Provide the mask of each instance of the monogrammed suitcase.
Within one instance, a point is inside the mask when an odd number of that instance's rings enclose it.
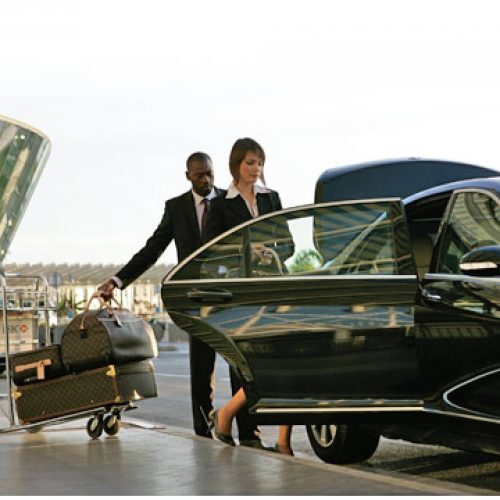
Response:
[[[62,375],[66,374],[61,358],[60,345],[57,344],[30,351],[27,351],[10,355],[9,358],[11,377],[14,383],[18,386],[40,381],[56,378]]]
[[[33,423],[101,407],[110,407],[157,396],[157,389],[152,361],[141,361],[118,366],[112,365],[72,375],[68,375],[55,379],[17,387],[13,391],[13,397],[16,406],[18,418],[21,424]]]

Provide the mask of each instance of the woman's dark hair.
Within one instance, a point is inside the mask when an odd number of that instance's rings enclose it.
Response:
[[[261,158],[264,164],[266,157],[263,148],[254,140],[250,138],[241,138],[235,142],[230,152],[229,163],[230,172],[236,184],[239,179],[239,172],[240,166],[245,157],[248,152],[252,152]],[[264,174],[262,172],[261,179],[264,184],[265,184]]]

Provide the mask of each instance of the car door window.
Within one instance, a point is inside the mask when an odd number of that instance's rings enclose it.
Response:
[[[460,260],[462,256],[475,248],[483,246],[500,244],[500,213],[498,201],[484,192],[463,192],[456,195],[444,231],[442,247],[438,264],[438,273],[462,274],[459,267]]]
[[[300,208],[260,218],[236,229],[227,235],[217,240],[176,271],[172,279],[214,279],[303,276],[314,275],[353,275],[358,274],[381,275],[414,274],[407,230],[400,201],[386,201],[351,203],[332,203]]]
[[[435,197],[420,199],[413,203],[405,206],[407,221],[410,234],[412,251],[414,256],[417,274],[420,280],[424,278],[425,274],[429,272],[439,229],[445,212],[452,194],[451,192],[438,193]]]

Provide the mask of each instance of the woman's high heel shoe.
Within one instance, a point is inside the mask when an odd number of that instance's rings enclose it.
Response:
[[[214,437],[220,441],[231,446],[236,446],[235,442],[231,434],[225,434],[220,431],[218,425],[218,410],[215,410],[211,418],[211,427],[213,431]]]
[[[274,448],[274,451],[278,453],[287,455],[292,456],[294,456],[294,454],[292,450],[290,449],[286,449],[282,448],[276,441]]]

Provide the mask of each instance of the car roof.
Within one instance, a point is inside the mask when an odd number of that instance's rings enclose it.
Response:
[[[495,192],[500,194],[500,176],[492,177],[470,179],[443,184],[416,193],[404,198],[403,203],[407,205],[428,197],[430,198],[442,194],[452,192],[456,190],[467,189],[484,189]]]

